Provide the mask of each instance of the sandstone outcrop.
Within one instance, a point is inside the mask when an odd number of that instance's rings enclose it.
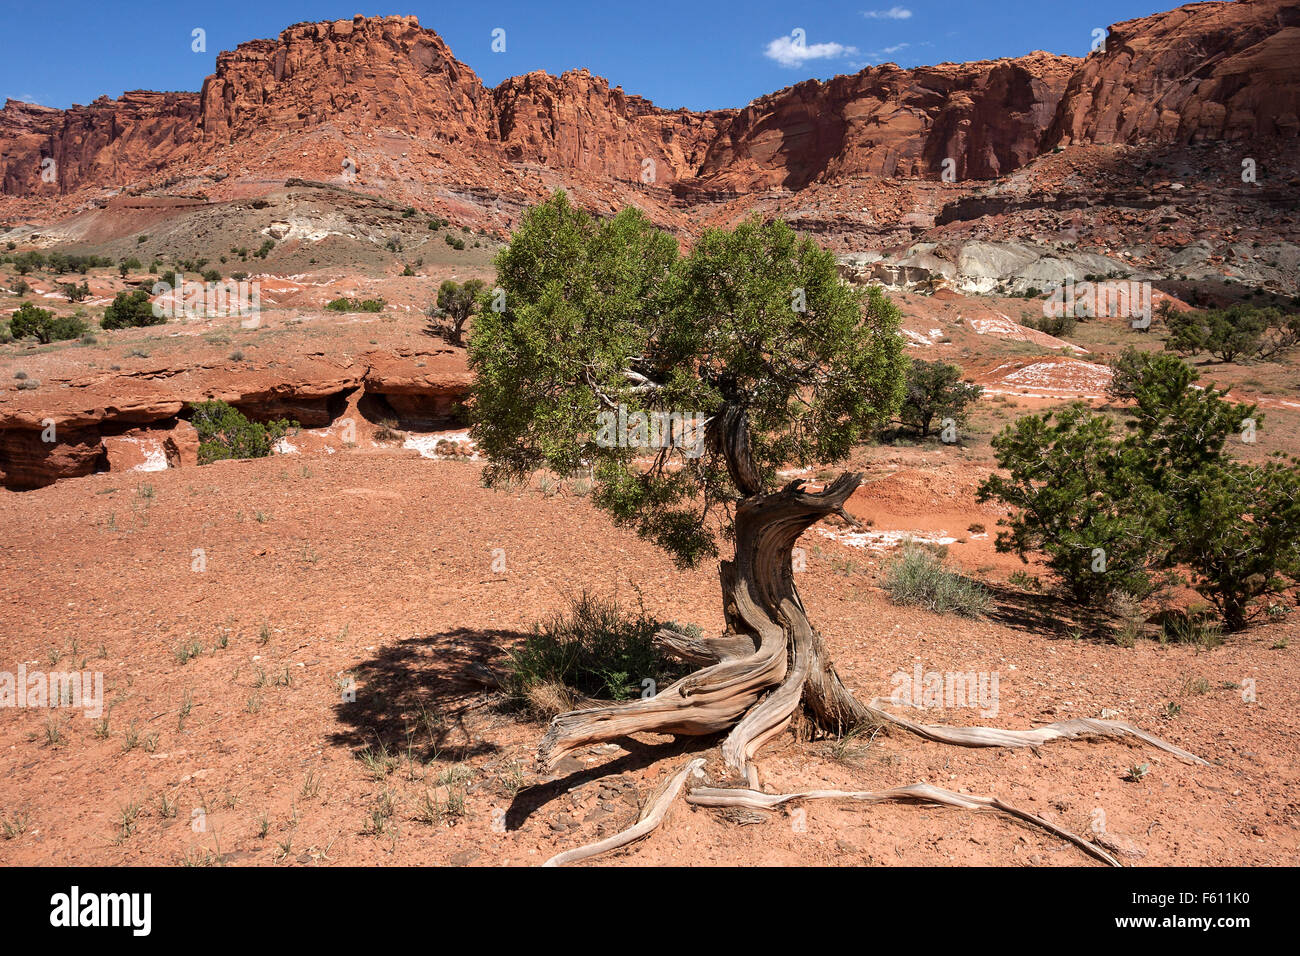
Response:
[[[1051,121],[1077,60],[1040,53],[1017,59],[902,69],[890,63],[824,83],[812,80],[758,99],[743,110],[710,148],[700,173],[701,181],[717,188],[747,191],[779,186],[797,190],[818,178],[829,181],[858,176],[942,178],[947,159],[953,178],[994,179],[1037,156],[1042,129]]]
[[[0,195],[5,213],[56,212],[52,199],[70,195],[99,202],[125,188],[241,196],[291,178],[350,182],[471,216],[491,204],[502,228],[520,205],[538,199],[557,183],[538,170],[558,172],[583,203],[606,212],[641,194],[662,222],[678,225],[671,208],[872,177],[977,180],[1001,177],[1062,145],[1196,142],[1214,139],[1292,142],[1300,133],[1300,1],[1245,0],[1194,4],[1112,26],[1105,48],[1082,60],[1039,52],[1013,59],[901,69],[889,63],[823,82],[811,80],[759,98],[741,110],[666,110],[584,71],[516,76],[489,90],[437,34],[408,15],[294,24],[274,39],[253,40],[221,54],[199,93],[133,92],[62,111],[10,101],[0,113]],[[41,177],[45,159],[56,162],[53,182]]]
[[[1190,4],[1170,11],[1112,25],[1103,49],[1090,55],[1071,79],[1057,115],[1044,137],[1045,147],[1075,143],[1132,144],[1143,142],[1178,143],[1259,138],[1295,139],[1300,130],[1300,4],[1293,0],[1244,0]]]
[[[328,427],[357,406],[370,421],[392,418],[403,428],[432,429],[458,422],[458,406],[467,397],[470,379],[462,353],[441,349],[433,351],[369,352],[337,361],[305,350],[263,366],[236,368],[215,364],[157,366],[130,373],[103,373],[61,382],[47,379],[38,390],[7,390],[0,394],[0,485],[13,489],[29,489],[103,470],[154,470],[197,465],[198,432],[186,419],[188,404],[217,399],[227,402],[255,421],[289,418],[305,428]],[[360,394],[359,406],[350,404]]]

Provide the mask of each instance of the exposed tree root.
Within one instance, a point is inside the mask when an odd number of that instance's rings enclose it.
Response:
[[[699,803],[698,794],[734,801],[721,806],[775,805],[796,798],[835,797],[865,801],[898,800],[925,801],[971,809],[995,808],[1050,830],[1113,865],[1119,864],[1092,843],[992,797],[963,796],[922,784],[876,792],[812,791],[800,794],[761,794],[754,757],[760,748],[788,726],[801,708],[821,731],[838,736],[863,723],[892,725],[935,742],[973,747],[1036,747],[1053,740],[1093,737],[1133,737],[1194,764],[1206,764],[1201,758],[1126,723],[1082,717],[1027,730],[921,724],[856,700],[832,667],[821,637],[810,624],[794,584],[790,552],[801,533],[823,517],[836,514],[855,524],[844,505],[863,478],[847,472],[819,492],[808,492],[798,480],[773,493],[758,492],[756,473],[747,461],[748,442],[744,422],[722,417],[727,433],[717,438],[725,449],[732,478],[746,496],[736,506],[734,559],[720,566],[726,632],[717,638],[696,638],[669,629],[658,632],[656,642],[679,658],[705,666],[647,699],[593,707],[556,716],[538,748],[540,768],[551,769],[560,758],[584,746],[642,732],[700,735],[729,731],[721,747],[726,770],[750,789],[695,791],[690,802]],[[656,826],[662,811],[647,828],[648,817],[623,834],[552,860],[566,863],[622,845]],[[668,790],[679,792],[686,770],[670,779]]]
[[[644,837],[658,827],[670,806],[682,789],[689,775],[704,764],[704,758],[694,758],[668,779],[650,797],[634,825],[601,841],[557,854],[544,863],[544,867],[557,867],[611,851]]]
[[[1079,739],[1091,737],[1134,737],[1192,764],[1208,765],[1207,761],[1195,755],[1125,722],[1088,718],[1078,718],[1050,724],[1031,730],[1009,730],[985,727],[952,727],[944,725],[919,724],[871,706],[864,708],[871,716],[937,742],[972,747],[1035,747],[1056,739]]]
[[[1040,827],[1072,843],[1091,855],[1113,866],[1120,867],[1119,861],[1091,842],[1040,817],[1007,804],[999,798],[957,793],[922,783],[881,791],[851,791],[815,790],[782,794],[769,794],[747,789],[703,788],[688,791],[686,799],[689,804],[712,807],[739,807],[751,809],[770,810],[789,802],[808,799],[840,799],[873,803],[900,801],[937,804],[965,809],[996,809]]]

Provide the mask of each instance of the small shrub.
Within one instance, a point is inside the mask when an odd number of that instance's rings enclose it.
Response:
[[[343,313],[378,313],[383,311],[386,302],[382,299],[356,299],[341,297],[327,303],[325,307],[328,310]]]
[[[1182,612],[1175,612],[1165,617],[1161,629],[1161,643],[1174,643],[1189,644],[1204,648],[1211,648],[1219,646],[1223,643],[1223,630],[1220,623],[1210,618],[1208,608],[1201,606]]]
[[[106,308],[101,324],[102,329],[113,330],[134,327],[147,327],[165,323],[165,316],[155,314],[148,291],[141,289],[130,292],[118,292],[112,303]]]
[[[81,302],[90,296],[90,290],[88,284],[84,281],[80,284],[74,283],[58,283],[59,292],[66,297],[70,302]]]
[[[634,612],[624,609],[614,597],[604,598],[584,592],[571,600],[569,608],[534,626],[534,633],[510,655],[506,689],[516,702],[541,710],[535,697],[540,690],[557,697],[562,708],[572,705],[572,693],[615,700],[628,700],[642,693],[642,680],[651,679],[663,688],[681,672],[679,665],[664,654],[653,641],[653,635],[662,625],[641,608]]]
[[[373,437],[376,442],[384,443],[401,441],[405,441],[407,435],[403,432],[398,430],[396,422],[390,419],[384,419],[376,430]]]
[[[56,316],[49,310],[42,309],[29,302],[23,302],[10,320],[10,331],[15,339],[34,337],[41,344],[78,338],[88,330],[85,323],[76,316]]]
[[[192,423],[199,433],[200,443],[198,456],[200,465],[219,460],[264,457],[271,455],[273,446],[297,423],[282,419],[266,423],[253,422],[236,409],[221,400],[190,404],[193,412]]]
[[[962,371],[958,366],[938,361],[932,362],[917,359],[912,361],[907,374],[905,398],[899,414],[898,423],[923,438],[931,435],[936,418],[940,424],[947,418],[959,425],[963,424],[968,414],[968,407],[979,398],[983,387],[962,381]]]
[[[987,589],[961,574],[945,566],[943,559],[931,551],[909,542],[905,544],[902,553],[885,568],[885,588],[895,603],[922,606],[938,613],[953,613],[968,617],[977,617],[986,611],[992,602]]]

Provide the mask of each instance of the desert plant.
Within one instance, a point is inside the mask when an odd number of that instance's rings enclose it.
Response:
[[[898,311],[879,287],[855,289],[840,277],[834,256],[781,221],[750,218],[731,229],[706,229],[684,257],[675,238],[658,230],[635,208],[601,220],[575,208],[561,191],[524,214],[510,243],[495,258],[503,309],[482,311],[469,332],[473,438],[488,461],[482,475],[489,486],[522,482],[539,469],[558,476],[593,475],[595,505],[690,568],[717,554],[719,534],[735,551],[719,568],[728,628],[720,638],[702,638],[667,629],[661,640],[702,669],[650,697],[563,713],[553,719],[539,749],[539,764],[548,768],[580,747],[638,732],[729,733],[721,748],[727,774],[751,779],[755,751],[798,717],[830,735],[876,719],[920,733],[917,726],[855,699],[835,673],[825,645],[807,617],[792,574],[792,549],[800,534],[824,517],[841,514],[863,476],[846,472],[816,492],[797,480],[777,489],[777,469],[836,463],[899,412],[906,368]],[[678,441],[671,430],[654,442],[611,422],[676,414],[704,419],[704,441]],[[1051,733],[926,726],[925,735],[950,743],[1018,745],[1050,738]],[[647,818],[653,826],[700,757],[662,787]],[[564,854],[556,863],[589,856],[606,848],[598,845]],[[635,673],[604,660],[595,673]],[[1105,733],[1134,733],[1134,728],[1111,723]],[[744,806],[744,790],[730,796]]]
[[[961,380],[962,372],[958,366],[940,361],[913,360],[907,373],[905,395],[897,421],[921,437],[930,436],[935,418],[942,422],[949,419],[959,426],[966,421],[969,406],[982,394],[982,387]]]
[[[41,309],[28,302],[23,302],[10,319],[10,333],[17,339],[33,337],[42,344],[79,338],[88,331],[85,323],[76,316],[56,316],[49,310]]]
[[[356,313],[360,312],[371,313],[382,312],[385,305],[384,299],[361,299],[341,297],[327,303],[325,308],[331,311],[347,313]]]
[[[477,303],[486,286],[482,280],[471,279],[462,284],[446,279],[440,286],[435,304],[430,307],[428,314],[432,318],[446,320],[437,330],[441,334],[452,344],[458,345],[462,344],[464,326],[473,313]]]
[[[1286,314],[1275,308],[1237,303],[1226,308],[1201,311],[1182,311],[1171,308],[1161,314],[1171,332],[1165,346],[1167,350],[1189,355],[1207,352],[1224,362],[1233,362],[1239,359],[1268,359],[1277,357],[1300,345],[1300,314]]]
[[[287,420],[275,420],[267,423],[253,422],[236,409],[224,402],[217,400],[191,404],[192,422],[199,434],[200,442],[198,455],[200,464],[227,459],[266,457],[271,454],[274,446],[297,423]]]
[[[679,670],[654,642],[654,634],[663,624],[647,615],[642,607],[635,612],[625,609],[615,597],[601,597],[585,591],[570,600],[566,611],[558,612],[533,627],[533,633],[510,654],[506,689],[517,703],[526,704],[536,688],[554,684],[586,696],[624,701],[641,694],[645,679],[665,686]]]
[[[900,554],[887,565],[884,574],[884,588],[896,603],[921,606],[938,613],[953,613],[968,617],[977,617],[986,611],[992,602],[987,588],[946,566],[942,558],[932,551],[909,542],[904,544]]]
[[[83,281],[81,284],[74,283],[58,283],[58,290],[71,302],[81,302],[90,296],[90,289],[88,283]]]
[[[116,294],[112,303],[106,307],[101,323],[102,328],[112,330],[134,327],[146,327],[166,323],[166,315],[155,313],[148,292],[142,288],[129,292],[123,291]]]
[[[1197,372],[1173,356],[1129,349],[1117,359],[1111,389],[1114,397],[1133,402],[1124,437],[1116,436],[1114,422],[1078,404],[1059,413],[1023,417],[993,440],[999,463],[1010,475],[991,475],[980,488],[980,499],[995,498],[1015,508],[998,540],[998,549],[1018,552],[1042,551],[1078,600],[1091,600],[1123,590],[1140,600],[1150,593],[1152,570],[1184,570],[1194,586],[1218,608],[1228,629],[1240,630],[1268,599],[1300,580],[1300,462],[1278,456],[1260,465],[1235,461],[1226,455],[1227,438],[1241,428],[1257,429],[1263,420],[1254,405],[1228,403],[1214,386],[1199,386]]]
[[[996,538],[996,549],[1026,557],[1031,553],[1043,553],[1074,599],[1081,603],[1100,602],[1119,589],[1143,598],[1152,590],[1148,572],[1158,550],[1159,512],[1134,506],[1134,500],[1144,492],[1128,459],[1118,452],[1114,421],[1079,403],[1058,411],[1022,417],[992,440],[997,463],[1007,474],[992,473],[979,488],[979,501],[995,499],[1014,509]]]

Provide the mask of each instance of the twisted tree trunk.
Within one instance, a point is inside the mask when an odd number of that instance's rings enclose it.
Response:
[[[793,546],[803,532],[825,516],[837,515],[856,525],[844,506],[863,479],[861,474],[844,473],[820,492],[807,491],[799,479],[774,492],[764,492],[751,457],[745,415],[729,407],[715,419],[709,435],[712,448],[724,455],[734,483],[744,495],[735,512],[735,559],[721,562],[720,575],[726,631],[716,638],[695,638],[665,629],[655,638],[672,655],[705,666],[649,698],[568,712],[553,719],[538,751],[539,767],[550,770],[560,758],[582,747],[639,732],[703,735],[729,731],[720,748],[727,773],[749,788],[746,799],[753,801],[759,785],[754,758],[759,749],[786,728],[800,708],[824,732],[837,736],[864,722],[888,723],[937,742],[968,746],[1033,747],[1054,739],[1090,736],[1133,736],[1196,764],[1204,760],[1122,722],[1088,719],[1070,720],[1026,731],[919,724],[856,700],[835,672],[821,638],[808,619],[794,583],[791,558]],[[991,798],[978,806],[994,807],[1039,822]],[[906,787],[876,800],[916,794]],[[774,796],[776,804],[813,794]],[[640,821],[630,839],[644,834],[645,821]],[[975,809],[975,802],[937,801]],[[848,792],[841,796],[866,799]],[[685,776],[677,775],[677,790]]]
[[[736,512],[735,559],[722,562],[720,573],[728,630],[721,637],[697,642],[671,632],[661,632],[657,640],[669,650],[707,666],[646,699],[563,714],[554,719],[538,753],[541,764],[546,767],[583,745],[641,731],[705,735],[731,729],[722,749],[727,766],[754,786],[751,762],[755,751],[788,725],[798,706],[815,663],[818,668],[814,711],[832,715],[829,730],[844,728],[857,721],[836,702],[834,687],[852,699],[826,665],[820,639],[809,623],[794,585],[790,556],[795,542],[807,527],[829,514],[846,515],[844,503],[860,483],[861,475],[844,474],[821,493],[807,492],[797,480],[776,493],[752,495],[741,502]]]

